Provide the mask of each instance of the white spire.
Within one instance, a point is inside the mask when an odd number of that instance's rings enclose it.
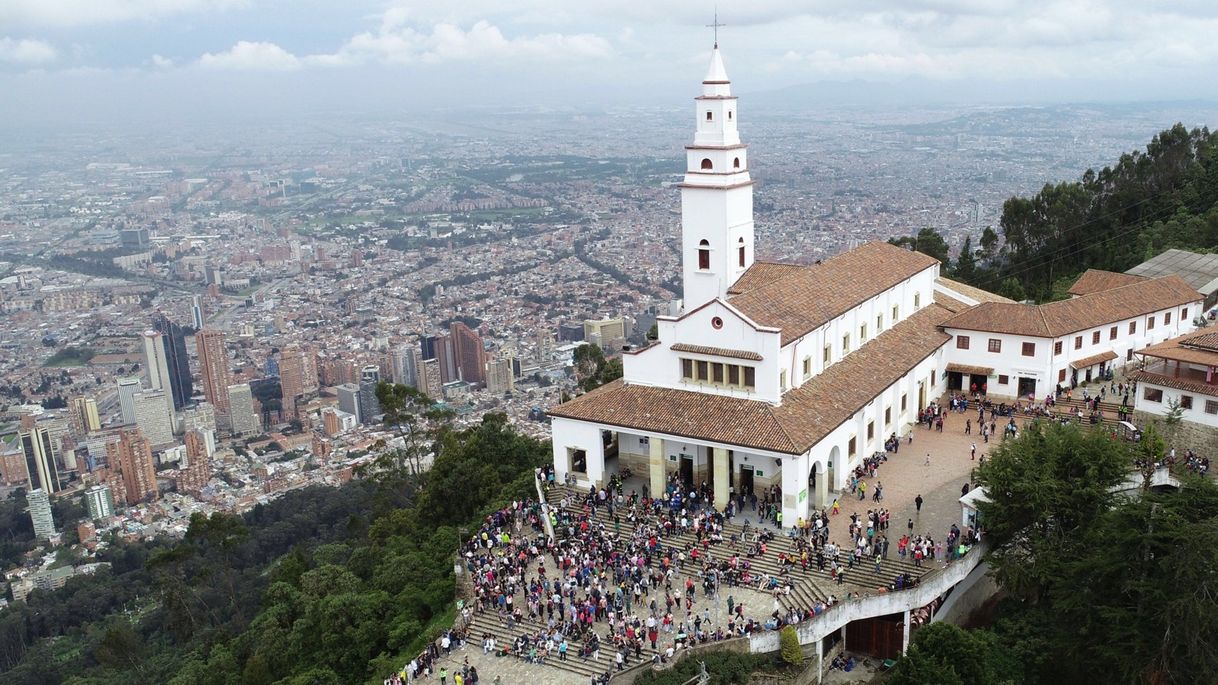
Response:
[[[717,43],[712,51],[711,59],[709,67],[703,82],[705,84],[725,84],[730,82],[726,72],[720,52]]]

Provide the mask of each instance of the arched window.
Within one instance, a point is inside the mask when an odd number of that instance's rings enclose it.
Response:
[[[739,157],[735,157],[733,161],[733,168],[738,170],[741,166],[741,162]]]
[[[713,166],[712,161],[708,158],[704,158],[701,162],[701,170],[712,170]]]
[[[713,120],[713,114],[711,111],[707,111],[706,114],[706,121],[709,121],[708,122]]]
[[[709,242],[704,239],[700,241],[698,249],[698,268],[701,270],[710,270],[710,249]]]
[[[746,263],[746,248],[745,243],[742,237],[738,241],[738,265],[741,267],[745,267]]]

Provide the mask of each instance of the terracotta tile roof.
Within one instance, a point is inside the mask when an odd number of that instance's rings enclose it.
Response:
[[[1176,275],[1146,280],[1066,300],[1039,305],[1012,304],[993,302],[982,303],[949,319],[943,326],[951,328],[1050,338],[1060,337],[1072,333],[1199,301],[1200,297],[1194,289]]]
[[[752,351],[704,346],[680,343],[670,345],[670,349],[674,351],[708,355],[758,361],[764,360],[761,354]]]
[[[729,295],[739,294],[773,282],[801,269],[806,268],[802,265],[771,262],[763,262],[757,261],[727,290]]]
[[[936,290],[933,294],[934,302],[938,304],[953,313],[958,313],[967,309],[971,306],[961,301],[951,297],[940,291]]]
[[[1207,384],[1202,380],[1196,380],[1189,378],[1181,378],[1142,371],[1137,371],[1126,376],[1130,380],[1142,383],[1147,383],[1213,396],[1218,396],[1218,385]]]
[[[1103,352],[1070,362],[1069,366],[1075,369],[1084,369],[1097,364],[1118,358],[1119,355],[1115,352],[1110,350],[1110,351]]]
[[[1015,302],[1010,299],[955,280],[943,277],[936,278],[936,284],[941,286],[956,293],[980,302],[1002,302],[1010,303]]]
[[[622,427],[626,429],[667,434],[789,454],[803,454],[912,368],[944,345],[951,338],[938,327],[951,313],[939,305],[930,305],[884,332],[783,397],[782,405],[776,407],[761,401],[682,390],[625,384],[619,380],[551,409],[550,415]]]
[[[1084,295],[1111,289],[1138,282],[1145,279],[1141,276],[1132,275],[1095,269],[1088,269],[1077,279],[1067,292],[1072,295]]]
[[[945,370],[949,372],[956,372],[964,374],[977,375],[994,375],[994,367],[985,367],[954,363],[948,363]]]
[[[730,303],[759,325],[782,329],[781,344],[786,345],[869,299],[938,263],[934,258],[882,242],[873,241],[820,263],[790,270],[780,278],[758,286],[731,298]]]
[[[1209,366],[1218,366],[1218,332],[1208,328],[1204,328],[1197,331],[1134,351],[1137,355]]]

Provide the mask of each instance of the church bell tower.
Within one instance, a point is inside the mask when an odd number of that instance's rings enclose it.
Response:
[[[702,92],[695,100],[696,129],[693,144],[686,146],[687,168],[681,188],[682,214],[682,259],[684,308],[689,310],[717,297],[725,298],[728,289],[754,261],[753,184],[748,171],[746,146],[740,140],[737,129],[738,117],[737,98],[733,96],[716,40],[707,74],[702,83]]]

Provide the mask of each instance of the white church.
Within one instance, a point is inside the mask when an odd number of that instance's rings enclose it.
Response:
[[[941,277],[938,260],[879,241],[809,266],[754,261],[753,189],[746,147],[738,135],[738,107],[716,43],[696,104],[694,142],[686,147],[687,169],[681,186],[683,307],[679,316],[658,317],[658,339],[647,347],[623,353],[623,378],[551,409],[554,463],[559,481],[571,476],[580,487],[601,483],[625,468],[648,476],[650,493],[661,493],[670,473],[691,483],[711,482],[716,507],[725,507],[730,486],[741,492],[781,485],[783,520],[792,522],[829,503],[861,460],[880,450],[890,434],[904,435],[919,411],[953,387],[967,387],[980,378],[993,395],[1015,396],[1017,387],[1040,398],[1052,392],[1059,375],[1049,349],[1086,332],[1088,347],[1061,357],[1063,363],[1091,362],[1086,372],[1098,371],[1119,354],[1091,342],[1090,329],[1103,330],[1104,344],[1120,347],[1119,357],[1148,344],[1128,322],[1176,313],[1172,335],[1192,331],[1186,311],[1201,312],[1201,295],[1174,276],[1146,280],[1115,296],[1102,289],[1075,299],[1073,309],[1062,307],[1050,331],[1044,322],[1046,305],[1020,304]],[[1037,364],[1015,376],[1030,349]],[[1109,323],[1120,328],[1109,341]]]

